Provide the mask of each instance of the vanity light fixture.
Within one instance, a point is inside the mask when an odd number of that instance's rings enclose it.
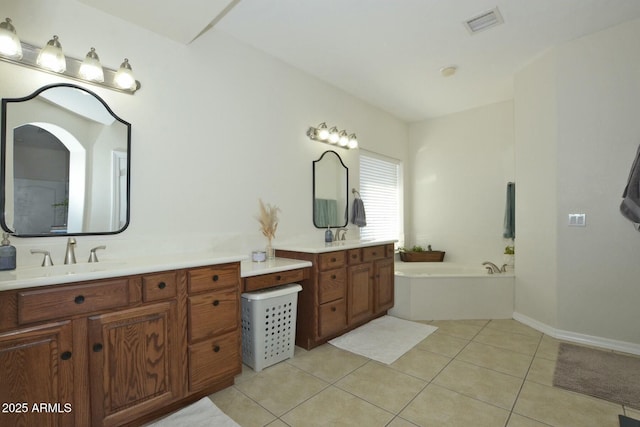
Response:
[[[100,82],[104,82],[104,72],[98,56],[95,50],[92,46],[91,49],[87,54],[83,62],[80,67],[79,73],[80,77],[90,81]]]
[[[334,145],[349,149],[353,149],[358,148],[358,142],[355,133],[348,134],[346,130],[339,131],[335,125],[329,129],[328,128],[325,121],[316,127],[308,127],[307,136],[312,140]]]
[[[0,60],[53,74],[60,74],[71,79],[103,87],[125,93],[132,94],[141,88],[140,82],[135,79],[128,59],[124,60],[118,71],[102,66],[94,47],[87,54],[84,61],[64,56],[58,36],[54,36],[43,48],[20,41],[10,18],[6,18],[4,22],[0,22]]]
[[[0,55],[13,59],[20,60],[23,56],[21,44],[18,36],[10,18],[6,18],[5,21],[0,23]]]

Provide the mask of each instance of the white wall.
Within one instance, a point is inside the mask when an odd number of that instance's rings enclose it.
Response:
[[[304,235],[322,242],[324,231],[315,229],[312,222],[312,162],[331,146],[308,140],[306,136],[308,126],[325,122],[356,133],[362,147],[404,160],[408,140],[406,124],[386,113],[214,30],[207,33],[191,45],[184,46],[71,0],[24,0],[3,5],[3,13],[11,18],[23,40],[41,46],[54,34],[58,34],[66,55],[81,59],[93,45],[106,66],[117,68],[124,57],[128,57],[142,89],[132,96],[86,85],[109,103],[115,113],[132,124],[132,187],[131,224],[124,233],[113,236],[81,237],[78,241],[78,258],[83,259],[92,245],[106,243],[108,247],[102,258],[115,258],[133,254],[208,249],[245,254],[266,244],[255,218],[258,212],[258,197],[282,210],[276,242]],[[2,62],[0,66],[0,97],[22,97],[43,85],[66,79]],[[18,265],[36,265],[42,260],[29,254],[28,249],[36,247],[51,249],[54,262],[63,259],[65,238],[27,239],[13,238],[18,250]],[[332,148],[339,152],[349,169],[350,186],[358,186],[358,151]],[[357,227],[350,225],[350,233],[357,236]]]
[[[640,37],[640,19],[564,44],[532,63],[516,76],[516,178],[523,196],[518,201],[518,240],[524,242],[517,247],[516,311],[569,335],[623,347],[627,343],[635,344],[635,351],[640,350],[640,311],[637,307],[640,296],[640,265],[637,260],[640,249],[640,235],[619,212],[621,197],[640,138],[640,52],[635,44]],[[586,228],[567,227],[568,213],[586,213]],[[527,183],[530,191],[524,191],[522,183]]]
[[[554,61],[556,57],[549,52],[519,73],[515,82],[515,152],[517,189],[516,202],[516,291],[515,306],[518,313],[547,325],[557,324],[557,192],[557,126],[556,89]]]
[[[507,101],[410,125],[410,152],[413,187],[411,197],[413,205],[411,229],[408,233],[407,246],[431,244],[434,250],[446,250],[445,260],[479,265],[484,261],[491,261],[502,266],[504,247],[512,241],[502,238],[505,208],[507,183],[514,180],[514,153],[513,102]],[[520,190],[516,184],[516,194]]]

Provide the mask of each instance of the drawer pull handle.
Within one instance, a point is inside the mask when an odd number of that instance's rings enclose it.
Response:
[[[372,255],[375,256],[377,255],[377,252],[373,251],[375,252],[372,252]]]
[[[335,280],[337,276],[334,274],[331,276],[332,281],[333,280]]]
[[[357,254],[352,254],[351,257],[352,259],[356,259],[357,258]]]
[[[277,275],[276,278],[277,281],[279,281],[283,278],[279,275]]]
[[[74,302],[77,304],[81,304],[85,301],[85,297],[83,295],[79,295],[75,297]]]
[[[213,275],[212,279],[215,283],[216,282],[219,280],[219,276],[216,274],[217,275]]]
[[[214,300],[213,302],[213,306],[218,306],[220,303],[220,301],[218,300]]]
[[[220,351],[220,346],[218,345],[214,345],[213,350],[216,354],[217,353]]]
[[[165,282],[161,282],[158,284],[158,288],[160,289],[164,289],[166,287],[166,283]]]
[[[104,346],[100,343],[97,343],[93,345],[93,350],[94,352],[98,352],[102,351],[103,347]]]
[[[335,262],[338,260],[334,257],[332,257],[331,260],[331,262]]]
[[[72,356],[72,352],[68,351],[61,353],[61,359],[64,360],[69,360]]]
[[[334,312],[336,312],[337,308],[335,307],[331,307],[331,311]]]

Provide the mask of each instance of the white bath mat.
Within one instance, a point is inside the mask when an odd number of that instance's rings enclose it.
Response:
[[[341,336],[329,341],[329,343],[337,347],[386,364],[391,364],[406,352],[435,331],[438,327],[405,320],[390,316],[383,316]]]
[[[207,396],[200,400],[156,422],[147,425],[147,427],[241,427],[221,411]]]

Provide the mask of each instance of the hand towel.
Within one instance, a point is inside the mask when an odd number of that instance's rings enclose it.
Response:
[[[366,226],[366,217],[364,205],[360,198],[355,198],[353,202],[352,211],[352,215],[351,222],[356,225],[360,227]]]
[[[639,145],[635,159],[632,165],[627,184],[622,195],[623,200],[620,206],[620,210],[621,214],[634,223],[635,229],[640,230],[640,147]]]

